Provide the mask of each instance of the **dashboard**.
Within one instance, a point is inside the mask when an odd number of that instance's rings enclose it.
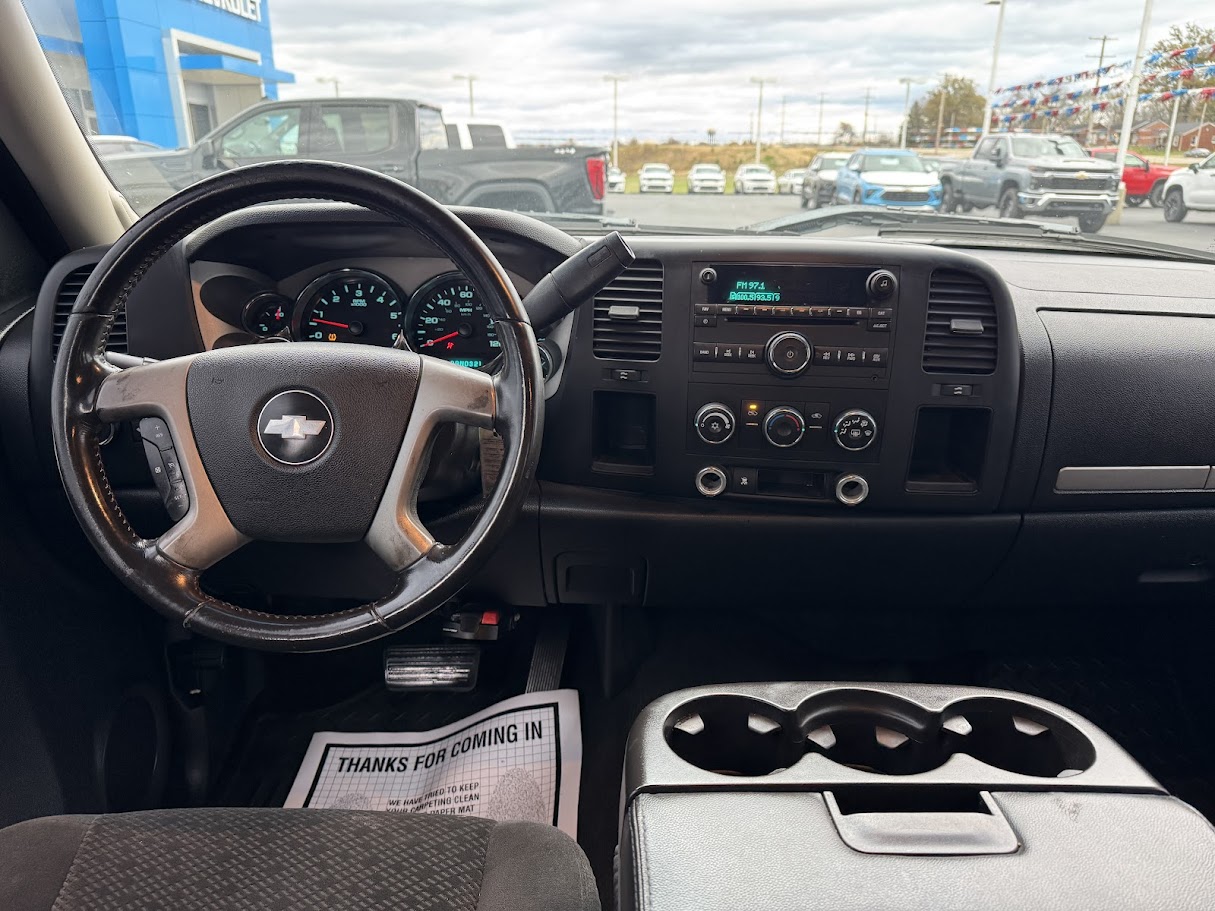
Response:
[[[1215,383],[1204,366],[1215,347],[1215,270],[1208,266],[1009,250],[976,253],[905,243],[784,237],[639,235],[628,239],[639,258],[623,275],[551,330],[540,343],[546,370],[546,432],[533,493],[517,527],[472,592],[511,604],[749,605],[758,598],[792,610],[852,605],[917,607],[1204,602],[1215,594],[1215,413],[1207,408]],[[162,358],[228,345],[311,340],[401,347],[492,371],[497,340],[475,288],[421,236],[349,207],[301,204],[264,207],[219,220],[183,242],[140,281],[114,342],[131,355]],[[45,445],[50,368],[67,307],[102,250],[74,253],[51,270],[34,314],[0,348],[0,369],[27,334],[29,447],[11,451],[34,489],[55,490]],[[373,587],[377,574],[353,545],[327,545],[324,579],[311,552],[249,546],[216,569],[268,598],[323,593],[353,579]],[[468,209],[459,213],[502,262],[521,297],[583,241],[522,216]],[[474,436],[432,481],[424,518],[437,530],[458,537],[491,477]],[[136,447],[120,428],[105,457],[125,509],[147,523],[160,506]],[[5,416],[6,440],[22,419]]]

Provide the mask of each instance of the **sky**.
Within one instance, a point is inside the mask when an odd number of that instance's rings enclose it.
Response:
[[[983,92],[988,88],[998,7],[979,0],[705,0],[693,3],[516,0],[512,2],[365,0],[267,0],[279,67],[295,73],[297,82],[280,89],[284,99],[332,94],[335,77],[341,94],[417,98],[440,104],[447,114],[468,115],[467,83],[454,76],[474,74],[475,115],[505,121],[520,138],[605,142],[612,133],[612,86],[603,76],[618,74],[620,138],[699,140],[714,128],[717,142],[746,139],[759,102],[755,78],[766,78],[761,124],[766,142],[779,138],[783,107],[785,141],[815,141],[819,127],[820,93],[827,135],[843,120],[861,129],[866,89],[870,90],[869,130],[894,134],[901,121],[905,97],[900,77],[925,81],[912,92],[924,92],[946,72],[974,78]],[[1109,34],[1106,63],[1129,60],[1135,53],[1144,0],[1008,0],[996,82],[1005,85],[1095,68],[1101,43],[1091,37]],[[1166,35],[1169,25],[1193,21],[1215,26],[1215,11],[1208,0],[1155,0],[1148,46]]]

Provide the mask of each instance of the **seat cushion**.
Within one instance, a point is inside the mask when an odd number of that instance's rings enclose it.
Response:
[[[529,822],[501,822],[465,817],[330,810],[232,809],[165,810],[112,815],[47,817],[0,829],[0,906],[8,911],[106,911],[110,909],[289,909],[331,911],[350,909],[405,909],[423,911],[598,911],[600,904],[587,860],[575,843],[555,828]]]

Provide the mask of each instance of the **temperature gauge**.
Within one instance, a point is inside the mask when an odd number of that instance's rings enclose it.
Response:
[[[259,337],[266,338],[276,335],[281,332],[289,325],[294,304],[290,299],[274,293],[263,293],[252,298],[245,307],[243,318],[244,328],[251,333]]]

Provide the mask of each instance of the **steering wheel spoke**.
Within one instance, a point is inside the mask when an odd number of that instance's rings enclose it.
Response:
[[[458,423],[494,430],[498,414],[499,397],[495,379],[486,373],[431,358],[424,358],[412,412],[386,488],[367,536],[368,545],[394,570],[401,571],[430,554],[438,544],[417,515],[417,495],[432,455],[430,450],[437,428],[444,423]]]
[[[247,543],[249,539],[236,530],[223,508],[210,481],[196,444],[187,404],[186,382],[194,355],[117,370],[106,374],[97,391],[92,410],[98,420],[107,423],[128,420],[139,421],[141,434],[147,446],[156,448],[164,476],[158,485],[165,484],[171,499],[184,497],[188,502],[181,518],[155,541],[156,549],[167,559],[187,569],[202,571]]]

